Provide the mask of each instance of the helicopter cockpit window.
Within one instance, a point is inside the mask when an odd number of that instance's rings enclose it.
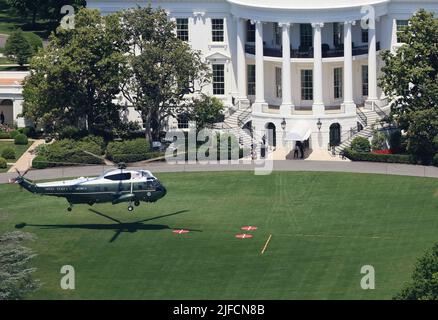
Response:
[[[149,179],[154,178],[149,172],[143,171],[142,172],[143,177],[145,177]]]
[[[108,175],[110,176],[105,176],[105,179],[116,181],[125,180],[130,180],[131,178],[131,173],[118,173],[120,174]]]

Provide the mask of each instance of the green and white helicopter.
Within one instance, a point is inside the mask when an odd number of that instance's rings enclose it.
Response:
[[[113,205],[121,203],[128,203],[128,211],[134,211],[134,206],[139,206],[141,202],[155,202],[162,198],[166,195],[167,190],[155,176],[149,170],[132,170],[126,169],[126,164],[122,163],[117,165],[117,169],[110,170],[97,177],[82,177],[75,179],[40,183],[36,183],[24,177],[27,171],[22,174],[17,170],[18,177],[11,180],[30,192],[46,196],[64,197],[69,203],[68,211],[72,211],[73,205],[78,204],[84,204],[93,205],[99,203],[112,203]]]

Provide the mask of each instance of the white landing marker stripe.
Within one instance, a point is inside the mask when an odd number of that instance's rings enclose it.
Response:
[[[272,234],[270,234],[261,252],[262,256],[264,254],[265,250],[266,250],[269,243],[272,237]]]

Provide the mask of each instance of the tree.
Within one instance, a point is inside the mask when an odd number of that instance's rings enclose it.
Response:
[[[34,51],[31,45],[24,35],[23,31],[19,30],[15,30],[8,38],[5,45],[5,53],[7,57],[21,66],[28,63],[29,59],[31,58],[34,53]]]
[[[81,126],[90,133],[98,135],[107,134],[120,125],[121,121],[120,112],[122,107],[114,102],[120,91],[120,85],[126,77],[124,73],[126,59],[123,54],[121,36],[118,32],[116,16],[101,17],[97,10],[81,9],[75,17],[75,28],[66,30],[59,27],[56,34],[52,34],[48,47],[41,51],[30,61],[31,74],[25,79],[23,93],[25,101],[23,107],[24,116],[28,117],[36,123],[52,129],[56,132],[68,125]]]
[[[215,97],[211,97],[203,94],[201,98],[197,98],[193,100],[193,110],[191,116],[191,120],[196,121],[196,125],[198,130],[205,128],[211,128],[213,124],[221,121],[223,117],[223,113],[224,107],[223,103]]]
[[[12,8],[15,9],[16,12],[23,17],[28,18],[26,17],[31,16],[32,25],[35,25],[37,16],[41,11],[41,8],[45,7],[46,0],[7,0],[8,5]]]
[[[438,48],[437,44],[438,34],[438,23],[433,14],[420,9],[412,18],[405,30],[400,36],[404,44],[394,53],[386,51],[381,54],[384,62],[383,74],[379,82],[384,92],[392,102],[391,119],[397,123],[401,129],[407,131],[408,145],[408,152],[421,162],[428,164],[437,150],[433,148],[433,140],[438,132],[438,124],[435,120],[438,114]],[[427,116],[431,121],[427,124]]]
[[[427,251],[425,255],[419,259],[415,267],[412,277],[412,282],[397,295],[393,298],[400,300],[438,300],[438,244],[436,244],[431,250]]]
[[[32,279],[32,274],[37,269],[29,267],[29,263],[36,255],[32,250],[19,244],[24,241],[34,240],[36,237],[31,234],[18,231],[14,232],[10,232],[0,236],[0,300],[13,300],[22,299],[25,294],[32,292],[38,289],[40,285],[39,281]]]
[[[165,120],[169,117],[190,109],[193,101],[189,97],[201,92],[202,88],[210,79],[210,72],[207,64],[202,61],[200,52],[192,50],[188,44],[178,39],[175,33],[175,24],[169,20],[166,12],[162,9],[152,9],[150,5],[146,7],[123,11],[119,13],[122,38],[125,42],[125,47],[128,53],[128,77],[122,88],[124,96],[141,115],[144,124],[146,137],[151,141],[158,139]]]

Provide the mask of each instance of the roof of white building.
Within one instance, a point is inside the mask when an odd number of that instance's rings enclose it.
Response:
[[[299,9],[323,9],[328,8],[332,9],[337,8],[349,8],[358,6],[362,6],[379,4],[386,3],[390,2],[390,0],[310,0],[306,1],[300,0],[227,0],[228,2],[244,6],[264,8]]]

